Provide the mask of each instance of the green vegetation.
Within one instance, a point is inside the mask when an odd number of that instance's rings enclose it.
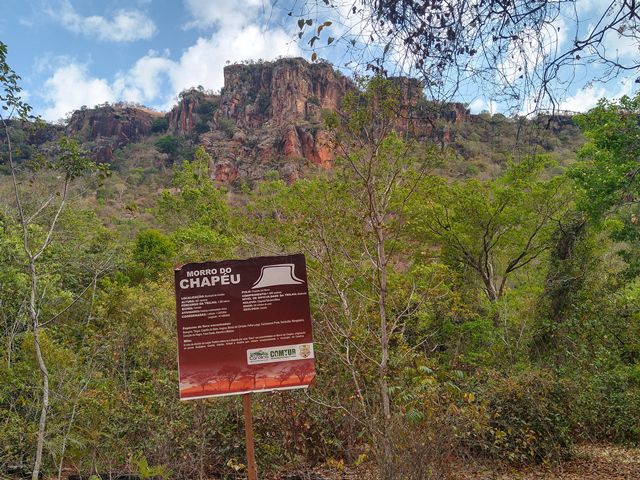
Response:
[[[242,408],[237,397],[182,403],[177,400],[174,264],[290,252],[306,254],[319,375],[308,394],[296,391],[254,395],[258,468],[267,473],[325,465],[375,468],[383,479],[451,478],[452,457],[483,456],[516,465],[559,462],[572,456],[574,444],[584,439],[638,445],[640,434],[640,217],[637,151],[639,97],[603,103],[577,120],[587,139],[576,163],[567,168],[543,148],[504,158],[504,167],[483,178],[442,176],[447,166],[462,161],[453,149],[403,136],[394,126],[398,87],[378,78],[346,96],[342,115],[323,112],[340,154],[335,167],[287,184],[275,174],[238,193],[217,186],[209,177],[213,158],[202,146],[186,155],[177,137],[166,134],[116,152],[111,176],[105,177],[74,140],[45,141],[18,155],[8,139],[29,146],[28,135],[13,122],[29,120],[29,108],[18,99],[17,78],[6,72],[0,78],[4,89],[0,101],[16,106],[19,119],[2,119],[5,140],[0,146],[4,171],[0,181],[0,477],[59,474],[70,469],[89,475],[104,472],[129,472],[145,478],[236,478],[244,472]],[[513,120],[488,116],[487,121],[499,136]],[[478,142],[488,127],[475,125],[464,141]],[[178,160],[169,170],[158,150]],[[232,134],[235,126],[223,117],[218,122]]]
[[[218,126],[229,138],[232,137],[235,132],[237,127],[236,127],[235,123],[232,119],[225,117],[221,117],[218,121]]]
[[[155,141],[155,145],[159,152],[169,155],[171,157],[177,155],[180,149],[181,145],[180,139],[174,136],[170,135],[165,135],[160,137]]]
[[[163,133],[167,130],[169,123],[167,118],[163,116],[164,117],[159,117],[154,119],[152,123],[152,126],[151,131],[154,133]]]

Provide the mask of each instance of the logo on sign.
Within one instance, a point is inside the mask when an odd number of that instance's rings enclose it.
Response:
[[[285,285],[291,285],[304,284],[304,281],[297,277],[295,273],[295,264],[277,264],[275,265],[262,266],[259,278],[252,287],[252,289],[264,288],[272,286]]]
[[[311,349],[309,345],[304,344],[299,347],[299,355],[303,358],[305,359],[310,357],[311,355]]]
[[[247,358],[248,364],[256,364],[276,362],[291,360],[304,360],[309,358],[313,358],[314,354],[313,349],[313,344],[307,344],[291,345],[276,347],[269,347],[257,349],[251,349],[247,350]]]
[[[253,362],[258,363],[262,361],[268,361],[269,359],[269,352],[262,350],[256,350],[258,351],[253,351],[249,352],[249,362],[251,363]]]

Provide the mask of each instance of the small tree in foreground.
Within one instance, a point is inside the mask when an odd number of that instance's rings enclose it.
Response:
[[[350,379],[355,393],[347,402],[338,395],[331,400],[367,429],[379,456],[381,478],[394,479],[394,461],[391,431],[393,417],[399,414],[392,400],[393,359],[400,356],[401,333],[415,308],[413,294],[418,288],[406,288],[408,283],[394,272],[406,259],[402,246],[406,204],[442,153],[434,148],[403,140],[397,133],[396,112],[400,109],[398,87],[392,81],[376,78],[363,86],[363,91],[349,93],[344,102],[344,114],[327,114],[326,122],[335,135],[339,157],[334,174],[329,178],[301,180],[290,186],[275,182],[260,185],[252,208],[260,217],[256,227],[262,237],[273,241],[278,248],[302,250],[309,260],[317,325],[316,332],[331,355]],[[292,372],[301,378],[305,375]]]
[[[79,297],[56,313],[47,318],[42,318],[43,305],[45,301],[46,291],[41,285],[41,277],[40,266],[46,253],[54,241],[56,230],[63,211],[67,206],[74,181],[83,176],[98,169],[95,163],[84,155],[77,141],[64,137],[59,140],[56,153],[52,160],[39,156],[19,165],[14,159],[14,151],[11,141],[11,122],[27,122],[35,119],[30,115],[31,107],[20,98],[21,87],[17,84],[20,78],[8,65],[6,60],[7,46],[0,42],[0,105],[4,113],[0,113],[0,121],[3,131],[4,138],[2,155],[8,163],[12,183],[14,199],[14,210],[21,233],[22,243],[29,280],[29,294],[27,302],[27,310],[32,330],[36,357],[42,381],[41,407],[37,438],[36,449],[32,478],[38,480],[40,473],[50,399],[49,373],[41,345],[40,334],[42,328],[56,320],[76,302]],[[50,195],[43,200],[32,198],[28,193],[28,185],[33,182],[36,175],[47,175],[52,182]],[[29,181],[25,189],[25,179]]]

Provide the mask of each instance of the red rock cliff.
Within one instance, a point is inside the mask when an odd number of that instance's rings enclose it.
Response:
[[[338,110],[345,93],[353,86],[349,80],[333,69],[331,65],[323,63],[311,64],[300,58],[290,58],[267,63],[227,66],[224,70],[224,87],[220,102],[220,108],[215,117],[218,120],[224,117],[232,120],[239,128],[257,128],[266,123],[281,126],[304,120],[314,122],[320,121],[320,109]]]
[[[98,161],[105,162],[111,162],[113,150],[129,143],[138,141],[151,133],[154,120],[164,114],[141,107],[135,107],[123,105],[107,105],[89,109],[84,108],[74,112],[67,126],[67,135],[79,137],[81,140],[95,142],[94,154]]]

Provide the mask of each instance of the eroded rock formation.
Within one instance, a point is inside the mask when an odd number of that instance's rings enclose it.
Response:
[[[113,150],[132,142],[136,142],[151,134],[154,120],[163,116],[163,114],[146,108],[123,105],[107,105],[89,109],[84,108],[74,112],[67,126],[67,134],[77,137],[86,142],[93,143],[92,148],[93,154],[99,162],[111,162],[113,158]]]
[[[309,63],[301,58],[286,58],[271,62],[231,65],[224,68],[224,86],[219,94],[197,87],[182,92],[175,107],[165,115],[142,108],[127,106],[104,106],[75,112],[68,125],[68,132],[91,143],[95,158],[102,162],[111,162],[116,149],[153,133],[177,136],[185,146],[196,143],[204,146],[214,159],[210,167],[210,176],[219,182],[252,181],[265,177],[274,171],[287,180],[295,180],[308,168],[331,168],[335,159],[335,150],[331,133],[325,129],[322,119],[322,110],[339,111],[345,95],[356,86],[327,63]],[[439,136],[439,141],[450,142],[450,132],[445,128],[434,128],[436,118],[452,124],[464,122],[470,114],[462,104],[439,104],[425,101],[421,84],[415,79],[400,77],[391,79],[399,86],[401,97],[401,110],[398,114],[397,128],[417,138]]]

